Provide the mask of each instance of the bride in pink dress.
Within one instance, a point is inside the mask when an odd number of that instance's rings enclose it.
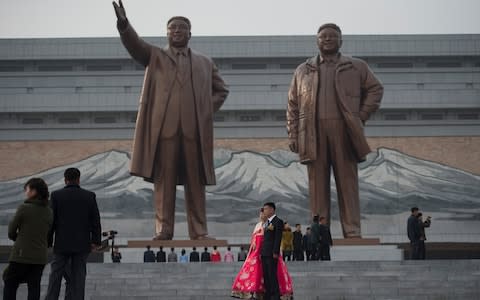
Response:
[[[255,228],[252,234],[250,250],[246,259],[233,283],[231,296],[236,298],[247,299],[264,299],[263,297],[265,290],[263,280],[263,272],[260,252],[263,241],[263,224],[267,219],[263,213],[263,207],[260,212],[260,222],[256,224]],[[284,261],[280,256],[278,263],[277,275],[281,298],[283,300],[288,300],[293,299],[293,290],[291,278]]]

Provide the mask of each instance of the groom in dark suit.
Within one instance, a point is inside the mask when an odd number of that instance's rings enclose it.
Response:
[[[280,255],[280,246],[282,237],[283,225],[283,221],[275,215],[275,204],[271,202],[264,203],[263,210],[265,215],[268,219],[264,224],[264,239],[261,251],[261,256],[264,279],[264,283],[266,291],[265,294],[265,300],[272,300],[270,299],[280,300],[280,295],[279,286],[277,278],[277,266]]]

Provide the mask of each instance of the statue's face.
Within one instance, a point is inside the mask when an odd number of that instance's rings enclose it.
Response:
[[[174,19],[168,24],[167,29],[167,36],[170,46],[177,47],[187,47],[191,34],[189,27],[187,23],[179,19]]]
[[[338,53],[339,50],[342,44],[342,38],[339,32],[332,28],[323,28],[317,35],[317,44],[319,49],[322,54],[333,54]]]

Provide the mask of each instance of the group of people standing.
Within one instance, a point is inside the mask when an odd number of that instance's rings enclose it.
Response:
[[[50,194],[48,187],[44,180],[40,178],[31,178],[24,186],[26,200],[18,208],[8,227],[8,237],[14,242],[9,259],[9,263],[3,273],[4,286],[3,293],[3,300],[15,300],[19,284],[27,282],[28,288],[28,300],[40,300],[41,277],[48,258],[48,248],[53,246],[53,256],[46,300],[58,300],[62,279],[66,280],[66,298],[71,300],[84,299],[86,271],[86,264],[89,253],[99,247],[101,243],[101,230],[100,217],[95,194],[80,187],[80,171],[75,168],[69,168],[64,173],[65,187]]]
[[[330,229],[327,223],[326,218],[315,215],[311,226],[306,228],[306,233],[303,235],[300,224],[296,224],[296,230],[292,233],[288,223],[285,222],[282,237],[281,248],[284,261],[288,261],[293,260],[293,261],[316,260],[331,260],[330,253],[330,249],[333,244]]]
[[[328,225],[325,217],[320,217],[317,215],[313,217],[313,222],[311,226],[311,230],[310,241],[306,240],[310,245],[310,252],[307,259],[312,260],[330,260],[330,247],[334,244],[331,236],[330,229]]]
[[[211,253],[208,251],[208,247],[205,247],[203,252],[200,254],[194,246],[191,253],[187,254],[185,249],[181,249],[181,254],[179,257],[175,252],[175,248],[171,248],[168,254],[164,251],[162,245],[156,254],[152,251],[150,246],[147,246],[147,249],[144,253],[144,263],[155,262],[167,262],[171,263],[176,262],[184,263],[191,262],[222,262],[222,257],[221,253],[217,250],[217,246],[213,246],[213,250]],[[234,262],[234,256],[232,252],[230,247],[228,247],[223,259],[224,262]],[[238,257],[240,258],[240,252]]]
[[[426,252],[425,243],[426,239],[425,228],[430,227],[431,223],[431,217],[429,216],[423,221],[423,216],[418,207],[411,207],[411,214],[407,222],[407,231],[408,237],[410,241],[410,258],[414,260],[424,260],[426,257]]]

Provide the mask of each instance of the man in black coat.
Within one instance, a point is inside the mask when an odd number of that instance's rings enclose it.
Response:
[[[303,251],[304,253],[303,240],[303,235],[301,230],[301,226],[300,224],[296,224],[296,229],[293,233],[293,249],[294,247],[293,256],[295,261],[304,261],[304,256]]]
[[[305,235],[303,237],[303,246],[305,250],[305,256],[307,261],[313,260],[311,255],[312,253],[311,234],[311,228],[307,226]]]
[[[64,177],[66,186],[62,189],[56,191],[51,194],[51,204],[54,219],[52,227],[49,233],[49,244],[53,246],[53,260],[51,263],[51,269],[46,300],[57,300],[59,296],[61,281],[68,267],[70,275],[67,294],[72,295],[73,299],[84,299],[85,288],[86,266],[87,259],[90,252],[100,246],[101,242],[101,230],[100,217],[95,193],[83,189],[79,186],[80,182],[80,171],[75,168],[69,168],[64,173]]]
[[[411,259],[415,260],[420,258],[420,254],[419,243],[421,235],[420,230],[420,226],[419,224],[417,214],[418,216],[419,211],[418,207],[414,207],[412,208],[411,209],[411,214],[407,222],[407,231],[408,237],[410,241],[411,251]]]
[[[201,262],[210,262],[210,253],[208,252],[208,248],[206,247],[205,246],[204,251],[201,255]]]
[[[430,227],[431,223],[431,218],[429,215],[425,221],[423,221],[422,213],[420,211],[417,215],[418,223],[419,221],[420,234],[418,252],[418,259],[423,260],[426,258],[426,252],[425,243],[426,239],[425,228],[426,228]]]
[[[192,262],[199,262],[200,260],[199,253],[200,252],[196,251],[196,247],[194,247],[193,246],[192,251],[190,254],[189,261]]]
[[[159,262],[166,262],[166,254],[164,250],[163,252],[163,247],[161,246],[160,245],[159,250],[156,255],[156,261]]]
[[[311,245],[311,260],[319,260],[320,258],[320,245],[321,237],[319,219],[319,215],[314,215],[311,227],[310,243]]]
[[[284,224],[282,220],[276,216],[275,212],[276,208],[274,203],[270,202],[264,203],[263,210],[265,215],[268,219],[264,224],[264,238],[261,253],[262,266],[264,275],[265,295],[265,300],[280,300],[280,294],[277,276],[277,270],[278,260],[280,256],[280,246]]]
[[[144,263],[156,262],[156,258],[155,253],[151,250],[151,246],[149,245],[146,246],[147,250],[144,253]]]
[[[331,260],[330,253],[330,248],[333,244],[333,240],[332,239],[331,234],[326,218],[322,216],[322,217],[319,218],[320,227],[319,225],[320,231],[320,242],[319,253],[319,257],[322,261],[325,260]]]

